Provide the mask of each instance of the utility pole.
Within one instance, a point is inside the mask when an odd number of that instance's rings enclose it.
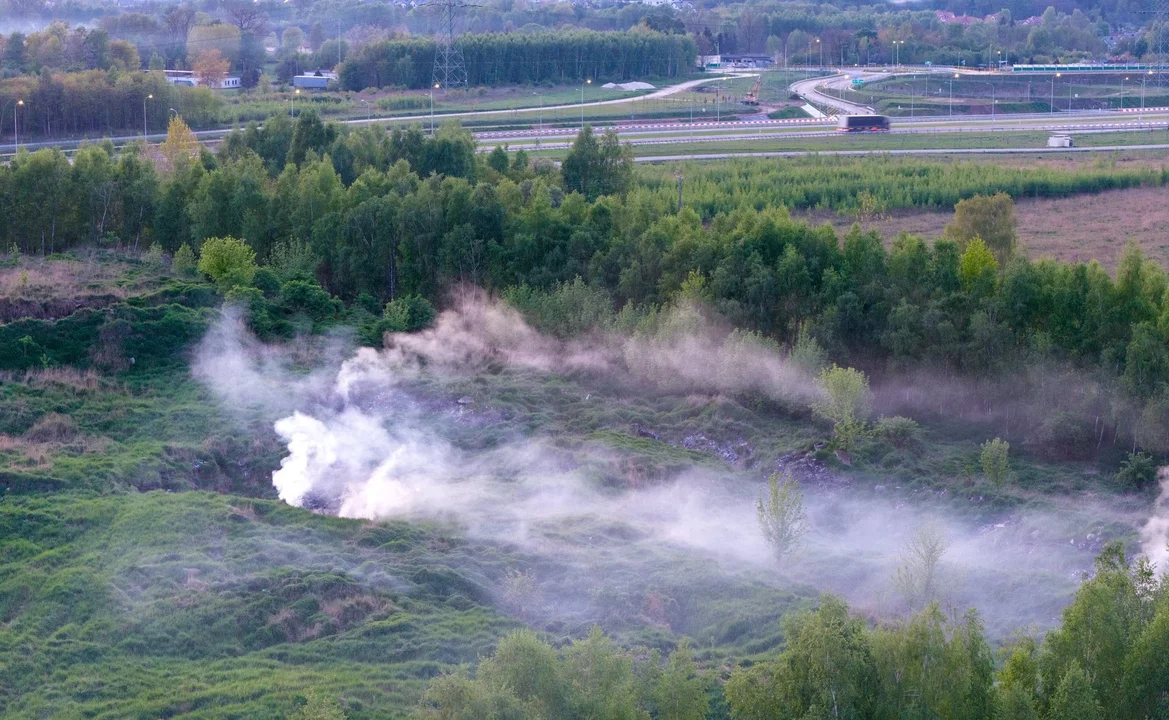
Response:
[[[15,151],[18,155],[19,149],[18,122],[17,123],[19,109],[24,105],[24,101],[22,99],[18,99],[14,108],[14,137]]]
[[[153,94],[148,94],[143,100],[143,139],[145,143],[147,139],[147,126],[146,101],[153,98]]]
[[[585,82],[581,85],[581,128],[584,128],[585,121],[584,117],[585,115],[584,94],[586,85],[591,84],[591,78],[586,78]]]
[[[430,93],[430,133],[433,138],[434,135],[434,90],[440,88],[440,83],[434,83]]]

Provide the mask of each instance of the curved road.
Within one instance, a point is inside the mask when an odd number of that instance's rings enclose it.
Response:
[[[704,84],[738,78],[758,76],[758,72],[736,72],[716,75],[680,83],[639,96],[587,102],[583,104],[578,103],[525,107],[510,109],[467,111],[448,113],[385,117],[381,118],[338,120],[333,122],[353,125],[422,122],[438,119],[469,117],[513,116],[517,114],[536,114],[551,110],[573,109],[631,103],[638,103],[666,97]],[[74,147],[83,143],[109,139],[117,145],[144,139],[142,134],[108,138],[88,138],[77,140],[62,140],[21,143],[21,147],[31,150],[46,147],[56,147],[61,148]],[[195,131],[196,138],[218,138],[229,134],[230,129]],[[12,143],[0,145],[0,154],[12,154],[16,148]],[[147,135],[147,140],[160,141],[166,138],[165,132]]]

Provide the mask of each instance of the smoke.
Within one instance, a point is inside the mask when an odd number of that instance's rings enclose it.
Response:
[[[264,407],[288,452],[271,479],[281,499],[292,505],[353,518],[442,520],[455,524],[471,537],[515,547],[536,557],[545,616],[551,619],[590,605],[595,590],[661,593],[663,587],[702,599],[698,604],[723,603],[734,587],[814,588],[836,591],[878,615],[899,609],[890,581],[908,539],[926,521],[942,529],[950,546],[942,564],[943,601],[956,607],[978,606],[1001,634],[1024,624],[1051,625],[1105,538],[1094,529],[1108,510],[1083,503],[1074,510],[1011,512],[986,525],[961,519],[952,511],[979,498],[952,498],[938,491],[834,475],[803,484],[812,530],[800,552],[779,568],[759,529],[754,504],[776,464],[764,451],[768,437],[751,436],[759,457],[731,468],[718,450],[739,441],[747,409],[722,397],[766,398],[786,407],[803,407],[819,395],[813,380],[774,345],[749,334],[731,331],[690,308],[675,313],[652,334],[561,341],[537,333],[511,308],[470,293],[425,332],[387,336],[385,350],[359,349],[346,360],[341,338],[307,349],[264,346],[248,334],[237,316],[228,313],[206,337],[197,355],[194,372],[228,404]]]
[[[1161,468],[1158,474],[1160,486],[1160,493],[1155,504],[1153,514],[1142,528],[1140,534],[1143,552],[1157,568],[1164,572],[1169,572],[1169,466]]]
[[[782,356],[777,345],[753,334],[728,329],[705,315],[698,308],[685,306],[672,311],[654,334],[616,335],[595,335],[585,339],[559,340],[539,334],[511,306],[489,300],[481,290],[465,291],[454,308],[440,315],[433,328],[419,333],[391,335],[386,352],[362,351],[342,369],[338,389],[344,394],[356,379],[415,377],[423,370],[449,375],[478,372],[502,366],[562,374],[584,374],[630,385],[651,386],[662,391],[734,394],[755,393],[779,402],[803,405],[818,397],[819,390],[812,377]]]

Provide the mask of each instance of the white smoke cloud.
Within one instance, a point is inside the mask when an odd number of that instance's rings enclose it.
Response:
[[[504,370],[566,376],[580,375],[582,390],[597,379],[632,396],[646,389],[688,394],[745,393],[803,405],[816,395],[815,384],[767,342],[721,330],[695,314],[674,319],[653,337],[601,337],[589,342],[562,342],[535,333],[511,308],[474,296],[439,317],[433,330],[387,338],[387,350],[359,349],[342,363],[326,352],[318,370],[306,373],[279,350],[254,341],[231,314],[204,341],[195,366],[199,376],[227,402],[267,404],[288,452],[272,479],[280,498],[289,504],[359,519],[424,518],[454,521],[470,535],[508,542],[567,565],[618,561],[589,534],[597,527],[620,527],[619,561],[633,567],[666,549],[716,561],[713,566],[749,571],[778,582],[775,562],[758,529],[754,505],[764,473],[751,477],[699,463],[640,486],[609,488],[597,482],[597,468],[618,468],[625,458],[601,442],[558,442],[554,433],[522,433],[473,401],[461,404],[428,382],[437,377],[467,388]],[[1099,508],[1081,508],[1080,514],[1019,513],[979,530],[947,517],[930,493],[919,499],[891,487],[877,497],[866,488],[849,488],[822,494],[805,490],[813,530],[802,553],[782,568],[782,577],[871,602],[890,592],[889,580],[907,537],[926,519],[941,524],[952,541],[947,557],[949,598],[958,608],[974,604],[1006,628],[1031,623],[1050,625],[1098,548],[1099,538],[1067,537],[1068,525],[1088,526]],[[1030,586],[1028,607],[1020,608],[1020,587]],[[491,434],[493,440],[466,442],[466,435]]]
[[[1158,474],[1158,478],[1160,485],[1160,492],[1154,507],[1153,514],[1141,529],[1142,550],[1160,572],[1169,572],[1169,466],[1161,468]]]

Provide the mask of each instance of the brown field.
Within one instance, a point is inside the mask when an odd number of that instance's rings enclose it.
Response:
[[[1022,199],[1016,205],[1020,246],[1032,258],[1048,257],[1066,261],[1098,260],[1111,270],[1114,266],[1129,238],[1137,240],[1147,256],[1169,269],[1169,188],[1146,187],[1055,199]],[[896,213],[882,219],[870,221],[866,226],[880,232],[889,242],[903,231],[933,239],[940,236],[953,212],[931,211],[910,211]],[[829,222],[841,232],[847,231],[853,222],[851,218],[816,213],[800,215],[815,223]]]

